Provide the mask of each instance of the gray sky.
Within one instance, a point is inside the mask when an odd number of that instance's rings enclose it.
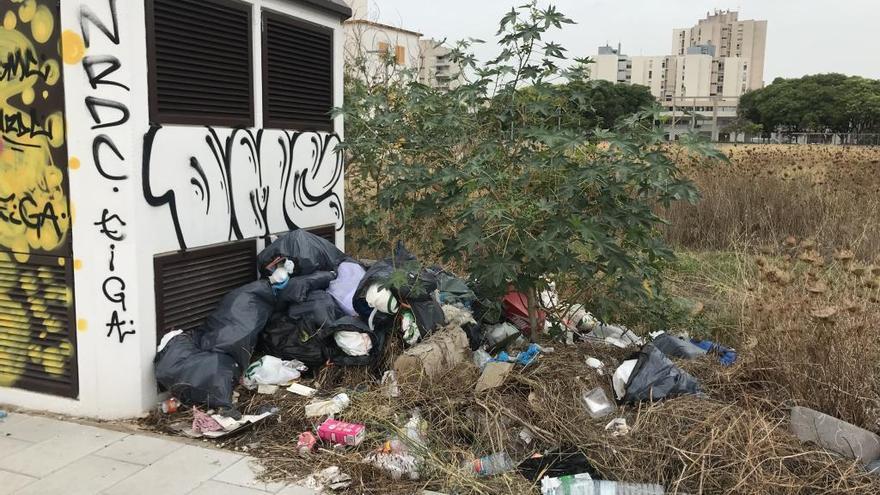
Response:
[[[553,0],[554,5],[579,24],[568,27],[555,39],[568,49],[570,57],[595,55],[598,45],[623,43],[623,52],[629,55],[665,55],[670,53],[672,28],[692,26],[710,10],[717,8],[739,9],[741,19],[768,20],[768,44],[764,79],[769,84],[776,77],[799,77],[806,74],[834,72],[880,79],[880,0],[601,0],[600,0]],[[371,10],[378,10],[378,18],[381,22],[422,32],[427,36],[452,40],[474,37],[490,41],[497,30],[497,22],[511,6],[527,3],[521,0],[370,0]],[[485,46],[476,53],[483,59],[496,52]]]

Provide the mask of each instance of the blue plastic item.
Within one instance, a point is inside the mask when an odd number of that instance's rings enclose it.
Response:
[[[719,362],[724,366],[731,366],[737,361],[737,352],[734,350],[711,341],[702,341],[695,339],[691,339],[691,342],[711,354],[718,354]]]
[[[531,344],[527,349],[527,350],[517,355],[516,360],[517,363],[523,366],[528,366],[536,359],[540,352],[540,347],[536,344]]]

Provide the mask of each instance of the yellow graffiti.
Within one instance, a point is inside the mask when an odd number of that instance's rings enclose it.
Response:
[[[64,63],[70,65],[79,63],[83,58],[86,52],[84,41],[80,35],[70,30],[65,30],[62,34],[62,45],[63,59]]]
[[[72,217],[65,192],[66,170],[69,165],[66,155],[61,75],[62,58],[58,19],[54,13],[54,0],[0,0],[3,29],[0,29],[0,110],[4,118],[0,122],[0,364],[0,386],[13,386],[26,370],[37,368],[50,377],[63,375],[74,351],[62,309],[72,307],[73,290],[60,281],[59,272],[69,269],[63,249],[68,243]],[[42,266],[33,259],[34,254],[52,254]]]

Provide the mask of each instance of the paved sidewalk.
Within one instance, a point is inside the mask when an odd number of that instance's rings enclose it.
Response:
[[[11,412],[5,420],[0,420],[0,495],[207,495],[315,495],[314,491],[306,488],[278,483],[268,484],[256,480],[258,468],[250,457],[167,438],[119,431]]]

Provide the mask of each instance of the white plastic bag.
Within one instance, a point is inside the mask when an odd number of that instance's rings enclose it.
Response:
[[[243,385],[250,390],[256,389],[260,385],[283,385],[300,378],[302,371],[306,371],[307,367],[302,363],[298,361],[285,361],[273,356],[265,356],[250,365],[247,369],[242,379]]]
[[[390,314],[396,314],[400,308],[399,302],[394,297],[390,290],[381,288],[381,284],[374,284],[369,287],[365,296],[366,301],[371,308],[374,308],[383,313]]]
[[[639,360],[628,360],[623,362],[615,371],[612,378],[613,386],[618,399],[621,401],[626,393],[626,386],[631,376],[638,361]]]
[[[339,331],[334,334],[335,341],[338,347],[349,356],[368,356],[373,345],[369,335],[361,332]]]

